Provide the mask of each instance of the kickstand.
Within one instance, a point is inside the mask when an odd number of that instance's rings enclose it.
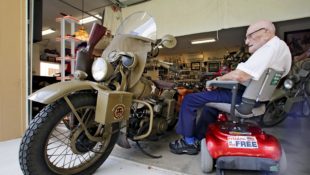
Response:
[[[142,152],[143,153],[148,156],[152,158],[162,158],[162,157],[160,154],[159,156],[153,155],[145,151],[141,146],[137,140],[136,143],[138,147]]]

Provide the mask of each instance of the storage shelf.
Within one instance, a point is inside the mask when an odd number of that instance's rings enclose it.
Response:
[[[67,41],[74,41],[78,42],[83,41],[72,36],[65,36],[64,38],[58,37],[57,36],[56,41],[58,41],[58,42],[62,40],[63,39]]]
[[[56,18],[56,22],[59,22],[64,19],[65,20],[68,22],[80,23],[79,22],[79,20],[71,16],[66,16],[62,17]]]
[[[65,61],[71,61],[71,60],[75,61],[77,59],[70,57],[72,56],[66,56],[65,59]],[[61,57],[56,57],[56,61],[60,61],[64,58]]]
[[[60,23],[60,37],[55,38],[57,39],[55,40],[60,42],[60,47],[61,51],[60,53],[60,57],[57,57],[56,60],[61,62],[60,70],[61,72],[61,76],[56,79],[59,80],[64,81],[68,80],[72,80],[72,75],[71,77],[65,76],[66,74],[65,70],[66,68],[65,64],[69,62],[70,62],[71,67],[70,74],[72,74],[75,70],[75,62],[73,58],[75,58],[75,48],[76,42],[82,41],[80,40],[74,37],[73,38],[75,31],[75,26],[78,22],[78,20],[70,16],[63,16],[65,17],[57,18],[56,21]],[[71,44],[70,48],[71,52],[71,56],[66,56],[66,41],[69,41]],[[65,24],[68,23],[69,27],[70,34],[67,34],[66,29],[67,25]]]

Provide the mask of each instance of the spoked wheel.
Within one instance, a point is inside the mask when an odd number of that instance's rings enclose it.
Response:
[[[201,167],[203,172],[205,173],[209,173],[213,171],[214,163],[213,159],[210,154],[206,144],[206,140],[204,139],[202,139],[201,142]]]
[[[63,99],[45,107],[34,119],[31,123],[22,140],[19,153],[19,159],[22,170],[24,174],[38,175],[45,174],[69,175],[74,174],[91,174],[104,162],[113,149],[119,133],[119,124],[115,123],[111,125],[101,125],[94,120],[95,116],[96,96],[92,94],[75,94],[69,97],[69,98],[77,113],[78,113],[87,129],[88,133],[96,139],[94,140],[90,140],[82,126],[82,125],[77,119],[67,104]]]
[[[266,111],[264,115],[261,118],[261,122],[260,122],[262,126],[267,127],[271,127],[276,125],[280,123],[285,119],[287,115],[284,109],[285,104],[286,100],[287,99],[283,98],[269,103],[268,104],[266,107]]]

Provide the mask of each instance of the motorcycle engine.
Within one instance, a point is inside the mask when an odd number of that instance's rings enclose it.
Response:
[[[173,99],[164,99],[160,97],[153,97],[145,98],[144,101],[150,104],[152,107],[154,115],[152,129],[150,136],[147,138],[153,138],[161,135],[167,130],[168,126],[168,121],[170,121],[172,115],[173,116],[174,116],[174,112],[175,100]],[[131,115],[129,119],[128,136],[131,140],[134,136],[144,134],[148,131],[150,122],[150,111],[148,107],[143,104],[139,103],[134,103],[132,106],[131,111]]]

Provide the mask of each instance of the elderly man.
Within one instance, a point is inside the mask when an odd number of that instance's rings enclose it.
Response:
[[[250,25],[246,33],[246,38],[245,42],[248,47],[249,52],[253,55],[245,62],[239,64],[235,70],[220,77],[217,77],[216,80],[236,80],[242,84],[252,79],[258,80],[266,68],[272,68],[279,71],[284,71],[284,76],[289,72],[291,65],[291,54],[288,47],[285,42],[279,39],[275,34],[275,27],[271,21],[262,20]],[[184,137],[172,142],[169,145],[171,152],[178,154],[184,154],[182,153],[193,155],[198,153],[199,151],[198,141],[204,138],[208,123],[209,124],[216,121],[219,111],[213,108],[205,107],[205,103],[212,102],[231,103],[232,94],[230,90],[224,89],[211,89],[209,86],[208,91],[197,93],[189,94],[184,98],[179,115],[179,120],[176,127],[176,132]],[[240,88],[237,97],[237,103],[240,103],[245,88]],[[197,109],[204,107],[202,114],[198,121],[196,121]]]

